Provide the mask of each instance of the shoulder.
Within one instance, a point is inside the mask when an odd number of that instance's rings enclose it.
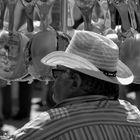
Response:
[[[42,133],[45,134],[45,137],[49,137],[50,133],[52,134],[53,133],[56,131],[57,127],[60,123],[59,122],[63,123],[60,121],[64,119],[61,118],[64,118],[68,116],[68,112],[67,109],[62,107],[63,108],[59,108],[51,109],[50,110],[46,112],[40,113],[40,115],[39,115],[27,123],[21,128],[16,131],[15,132],[12,136],[13,137],[17,140],[20,139],[20,140],[25,139],[29,140],[35,137],[35,138],[39,137],[37,138],[41,139],[39,138]],[[46,132],[48,133],[45,133]]]
[[[127,116],[127,120],[135,122],[140,123],[140,111],[136,106],[131,104],[130,102],[123,100],[119,100],[120,104],[123,108],[124,109]]]

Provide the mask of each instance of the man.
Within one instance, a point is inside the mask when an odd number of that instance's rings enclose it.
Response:
[[[16,140],[34,140],[32,139],[39,140],[118,140],[123,139],[132,140],[140,138],[140,112],[136,107],[125,101],[118,99],[119,84],[125,85],[130,84],[133,80],[133,75],[129,68],[118,59],[119,55],[119,50],[116,44],[109,39],[103,36],[93,32],[87,31],[76,31],[68,47],[65,52],[61,51],[52,52],[42,59],[41,61],[48,66],[53,66],[52,73],[54,78],[53,93],[53,99],[56,104],[53,108],[47,111],[42,113],[35,119],[28,123],[20,129],[15,132],[13,136]]]

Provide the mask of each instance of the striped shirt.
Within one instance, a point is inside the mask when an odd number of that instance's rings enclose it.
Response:
[[[109,100],[102,96],[86,96],[84,97],[74,97],[76,98],[66,100],[54,108],[49,110],[50,111],[43,112],[37,117],[16,131],[13,136],[15,140],[136,140],[140,139],[140,112],[136,107],[132,105],[128,102],[123,100]]]

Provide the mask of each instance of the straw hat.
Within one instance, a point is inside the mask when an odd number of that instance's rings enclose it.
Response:
[[[130,69],[123,63],[119,60],[119,49],[117,45],[111,40],[101,35],[94,32],[88,31],[76,31],[68,47],[65,52],[61,51],[56,51],[49,54],[42,58],[41,62],[47,65],[51,66],[62,65],[67,67],[81,72],[88,75],[113,83],[125,85],[132,83],[134,77]]]

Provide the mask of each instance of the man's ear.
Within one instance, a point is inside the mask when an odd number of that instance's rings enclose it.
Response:
[[[72,84],[73,88],[77,88],[80,87],[80,86],[82,82],[82,80],[79,74],[77,73],[73,73],[72,78],[73,82],[72,80],[73,83]]]

